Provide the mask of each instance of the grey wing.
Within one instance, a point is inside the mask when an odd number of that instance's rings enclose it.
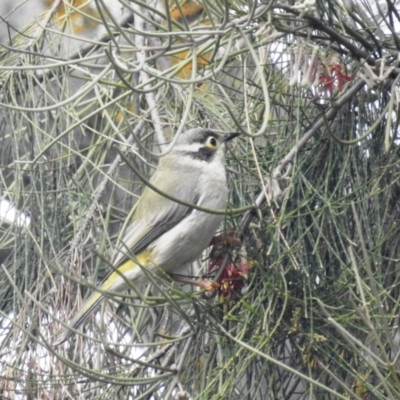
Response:
[[[131,223],[127,228],[116,250],[113,260],[113,264],[116,268],[129,258],[129,253],[136,254],[150,245],[155,240],[173,227],[192,212],[192,208],[185,206],[161,196],[146,186],[138,203]],[[179,174],[179,178],[174,182],[169,182],[169,187],[174,187],[175,191],[174,196],[186,202],[197,204],[200,197],[196,190],[197,183],[197,179],[191,179],[190,185],[184,185],[184,190],[178,190],[182,187],[182,174]],[[161,190],[168,193],[163,174],[156,171],[151,180],[152,184]]]

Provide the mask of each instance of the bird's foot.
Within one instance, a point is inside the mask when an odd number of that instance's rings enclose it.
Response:
[[[233,245],[241,246],[242,242],[239,238],[235,237],[235,232],[233,231],[228,231],[224,233],[223,234],[215,235],[211,241],[210,245],[216,246],[221,244],[234,246]]]
[[[220,286],[217,282],[210,280],[195,280],[188,278],[173,276],[171,277],[177,282],[199,287],[207,291],[208,293],[213,294]]]

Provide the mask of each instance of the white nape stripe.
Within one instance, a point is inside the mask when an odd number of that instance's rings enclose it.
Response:
[[[0,199],[0,225],[4,223],[11,224],[9,225],[15,224],[15,225],[27,227],[30,223],[31,219],[29,215],[23,212],[20,212],[9,200],[5,199]]]
[[[177,151],[193,153],[197,152],[201,149],[200,148],[204,147],[204,144],[200,143],[193,143],[189,144],[181,144],[174,146],[173,151]]]

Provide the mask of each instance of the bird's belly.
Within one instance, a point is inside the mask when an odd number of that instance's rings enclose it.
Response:
[[[190,215],[185,218],[173,228],[161,236],[151,245],[153,258],[155,264],[161,267],[167,272],[178,272],[179,268],[186,264],[195,260],[210,243],[224,216],[206,213],[197,210],[193,210]],[[226,199],[217,207],[212,207],[215,209],[224,209],[226,203]]]
[[[209,244],[221,221],[221,217],[216,215],[208,214],[200,217],[198,212],[193,212],[172,229],[158,238],[151,247],[153,248],[152,253],[154,263],[168,272],[174,272],[186,263],[194,261]]]

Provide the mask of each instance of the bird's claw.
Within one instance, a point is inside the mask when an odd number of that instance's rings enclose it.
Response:
[[[242,242],[239,238],[235,237],[235,232],[233,231],[228,231],[228,232],[218,235],[214,236],[211,241],[210,245],[216,246],[222,244],[234,246],[233,245],[241,246]]]

